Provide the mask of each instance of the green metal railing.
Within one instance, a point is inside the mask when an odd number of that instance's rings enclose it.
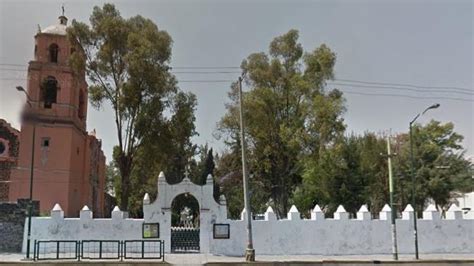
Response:
[[[123,259],[162,259],[164,262],[164,241],[158,240],[127,240],[123,242]]]
[[[39,240],[41,241],[34,240],[34,260],[77,260],[79,257],[79,241],[67,240]]]
[[[164,240],[127,240],[123,241],[115,240],[83,240],[79,241],[71,240],[34,240],[34,260],[112,260],[135,259],[148,259],[153,260],[160,259],[164,261]]]
[[[81,259],[92,259],[90,260],[99,259],[121,259],[121,241],[113,240],[82,240],[80,247],[81,251],[80,256]]]

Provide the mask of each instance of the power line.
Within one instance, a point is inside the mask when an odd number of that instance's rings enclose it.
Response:
[[[241,74],[241,72],[235,71],[171,71],[172,73],[177,74]],[[5,68],[0,68],[0,71],[15,71],[26,72],[29,70],[25,69],[21,69]]]
[[[347,84],[335,82],[328,82],[328,84],[333,85],[361,88],[374,88],[379,89],[396,90],[400,90],[418,92],[427,93],[425,92],[446,93],[454,93],[468,95],[474,95],[474,91],[470,92],[458,91],[451,91],[444,89],[421,89],[411,88],[401,87],[382,85],[377,86],[371,85],[351,84]]]
[[[441,89],[458,90],[472,93],[474,90],[466,88],[461,87],[445,86],[433,86],[419,85],[404,83],[395,83],[372,81],[366,81],[350,79],[334,79],[334,81],[339,81],[348,83],[356,83],[374,85],[382,85],[391,86],[406,87],[422,89]],[[175,73],[186,74],[204,74],[223,73],[242,74],[238,71],[219,71],[219,69],[240,69],[240,67],[234,66],[179,66],[177,67],[171,67],[171,69],[182,69],[184,70],[189,69],[193,69],[214,70],[212,71],[171,71]],[[0,66],[26,67],[26,65],[16,64],[12,64],[0,63]],[[13,69],[0,69],[2,70],[22,71],[18,69]],[[24,71],[28,70],[23,70]]]
[[[172,73],[177,74],[241,74],[241,72],[233,71],[171,71]]]
[[[229,79],[221,80],[217,80],[217,79],[215,80],[178,80],[178,82],[193,83],[212,83],[229,82],[235,82],[235,80]],[[26,80],[26,78],[0,78],[0,80]]]
[[[191,83],[212,83],[229,82],[235,82],[235,80],[178,80],[178,82]]]
[[[25,72],[29,70],[16,68],[0,68],[1,71],[20,71]]]
[[[402,94],[388,94],[374,93],[354,92],[342,91],[347,94],[351,94],[369,96],[377,96],[396,97],[400,97],[416,99],[428,99],[447,100],[465,101],[468,102],[474,102],[474,100],[467,99],[463,98],[445,97],[439,97],[419,96],[414,96]]]
[[[369,84],[380,85],[399,86],[416,88],[431,89],[451,89],[464,91],[473,92],[474,90],[458,87],[453,87],[433,86],[429,86],[417,85],[402,83],[390,83],[382,82],[364,81],[348,79],[333,79],[336,81],[351,82],[356,83]]]
[[[183,66],[179,67],[171,67],[171,69],[240,69],[240,67],[226,66],[211,67],[205,66],[186,67],[181,67]]]
[[[177,66],[175,67],[171,66],[171,69],[240,69],[240,67],[236,66]],[[4,63],[0,63],[0,66],[5,66],[22,67],[26,67],[26,65],[24,64],[18,64]]]
[[[373,89],[396,90],[419,92],[424,93],[428,92],[441,93],[451,93],[469,95],[474,95],[473,91],[468,89],[456,87],[424,86],[410,84],[377,82],[343,79],[335,79],[337,82],[328,81],[328,85],[342,86],[346,88],[369,88]],[[419,96],[403,94],[382,94],[378,93],[356,92],[343,90],[344,93],[351,94],[371,96],[385,96],[402,97],[416,99],[446,99],[471,102],[474,100],[470,99],[453,97],[447,97]],[[183,83],[226,83],[233,82],[236,80],[228,79],[214,79],[192,80],[178,80],[178,82]],[[214,70],[212,71],[177,71],[172,73],[181,74],[218,74],[222,73],[227,74],[236,74],[241,72],[231,71],[222,71]],[[237,67],[176,67],[183,69],[207,69],[232,68],[239,68]],[[26,78],[0,78],[0,80],[26,80]],[[6,68],[0,70],[13,71],[28,71],[26,70]],[[0,64],[0,65],[19,66],[25,67],[24,65],[14,64]],[[373,86],[377,84],[380,86]]]
[[[343,93],[348,94],[360,95],[369,96],[395,97],[399,97],[415,99],[426,99],[449,100],[461,101],[470,102],[474,102],[474,100],[472,99],[461,98],[453,97],[449,97],[445,96],[441,97],[421,96],[416,96],[404,94],[391,94],[373,93],[357,92],[351,91],[347,91],[343,89]],[[182,80],[178,82],[185,83],[222,83],[235,82],[235,80]],[[26,80],[24,79],[1,79],[4,80]]]
[[[24,67],[27,65],[15,64],[1,63],[0,64],[2,66],[9,66],[20,67]]]

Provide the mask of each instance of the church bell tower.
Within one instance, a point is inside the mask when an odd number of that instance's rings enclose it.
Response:
[[[13,174],[14,181],[10,187],[10,199],[29,198],[31,156],[34,145],[33,200],[40,200],[40,211],[49,211],[55,203],[59,203],[68,217],[77,215],[84,202],[88,202],[83,191],[88,181],[86,171],[88,163],[89,137],[86,131],[87,105],[87,87],[84,70],[74,71],[69,63],[72,55],[83,56],[82,50],[74,42],[69,40],[67,36],[67,19],[63,13],[59,18],[58,23],[41,30],[35,35],[34,60],[29,62],[27,78],[27,92],[29,96],[29,105],[25,103],[20,138],[20,146],[18,168]],[[35,126],[35,133],[34,143],[32,137]]]

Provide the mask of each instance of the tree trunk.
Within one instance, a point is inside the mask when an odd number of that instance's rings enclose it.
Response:
[[[121,185],[122,187],[120,205],[120,209],[123,211],[128,211],[128,206],[129,190],[128,185],[129,187],[129,177],[122,175],[122,180]]]
[[[131,157],[121,153],[119,157],[118,164],[120,172],[121,178],[121,190],[120,205],[120,209],[123,211],[128,211],[129,203],[130,189],[130,178],[132,161]]]

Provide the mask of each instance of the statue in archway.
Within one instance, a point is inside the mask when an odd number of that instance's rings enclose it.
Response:
[[[193,227],[193,216],[191,213],[191,209],[187,207],[184,207],[180,214],[180,225],[186,227]]]

